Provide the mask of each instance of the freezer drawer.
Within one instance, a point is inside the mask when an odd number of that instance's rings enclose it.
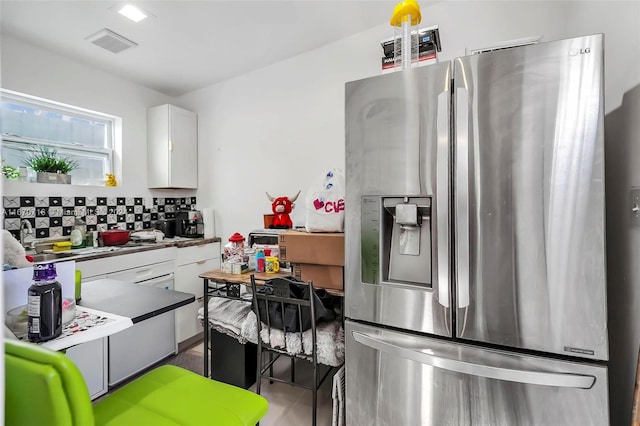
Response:
[[[346,337],[346,418],[348,425],[492,425],[608,425],[608,403],[607,372],[605,367],[583,362],[577,363],[533,356],[526,356],[377,328],[347,320],[345,329]]]

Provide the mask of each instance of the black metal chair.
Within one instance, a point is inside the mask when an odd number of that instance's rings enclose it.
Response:
[[[316,323],[316,307],[312,296],[314,292],[312,280],[306,283],[286,278],[275,278],[264,285],[256,286],[255,276],[251,274],[251,283],[253,294],[253,307],[257,320],[258,341],[256,393],[261,394],[261,378],[268,378],[271,384],[275,381],[312,390],[312,425],[316,426],[317,408],[317,391],[332,370],[332,366],[326,366],[327,370],[320,378],[317,358]],[[296,358],[311,362],[313,370],[313,380],[311,385],[296,382],[295,369],[295,362]],[[290,380],[279,377],[274,377],[273,365],[282,356],[290,357]],[[295,333],[299,336],[302,353],[293,355],[289,349],[286,336],[287,333]],[[284,347],[274,347],[271,343],[271,336],[273,328],[283,332],[283,339]],[[303,333],[307,330],[311,331],[312,350],[310,355],[304,354]],[[291,286],[298,286],[297,290],[301,290],[310,297],[306,299],[292,297]],[[266,329],[269,343],[265,343],[261,337],[262,329]],[[265,353],[269,355],[265,361]]]

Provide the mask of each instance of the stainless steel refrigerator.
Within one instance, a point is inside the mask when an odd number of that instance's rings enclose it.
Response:
[[[603,138],[603,34],[482,53],[346,84],[346,257],[345,261],[346,421],[350,425],[604,425],[609,423],[606,361],[608,357],[605,260]]]

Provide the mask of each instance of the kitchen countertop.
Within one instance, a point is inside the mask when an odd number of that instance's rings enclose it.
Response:
[[[192,294],[178,291],[152,287],[111,279],[101,279],[82,284],[82,297],[78,304],[80,306],[111,313],[129,318],[134,324],[194,302],[196,297]]]
[[[55,259],[47,260],[47,262],[58,262],[72,260],[77,262],[98,259],[127,254],[173,247],[181,248],[200,245],[222,241],[220,237],[200,238],[194,238],[176,237],[174,238],[167,238],[160,242],[139,242],[129,241],[127,244],[119,246],[108,246],[96,248],[96,252],[91,252],[91,248],[81,249],[83,253],[64,255],[65,252],[57,252],[63,255]],[[26,255],[34,253],[27,252]],[[111,249],[113,251],[105,251]]]

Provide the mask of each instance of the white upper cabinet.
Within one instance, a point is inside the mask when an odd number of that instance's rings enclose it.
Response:
[[[165,104],[149,109],[147,118],[148,132],[148,188],[197,188],[197,117],[195,113],[172,105]]]

